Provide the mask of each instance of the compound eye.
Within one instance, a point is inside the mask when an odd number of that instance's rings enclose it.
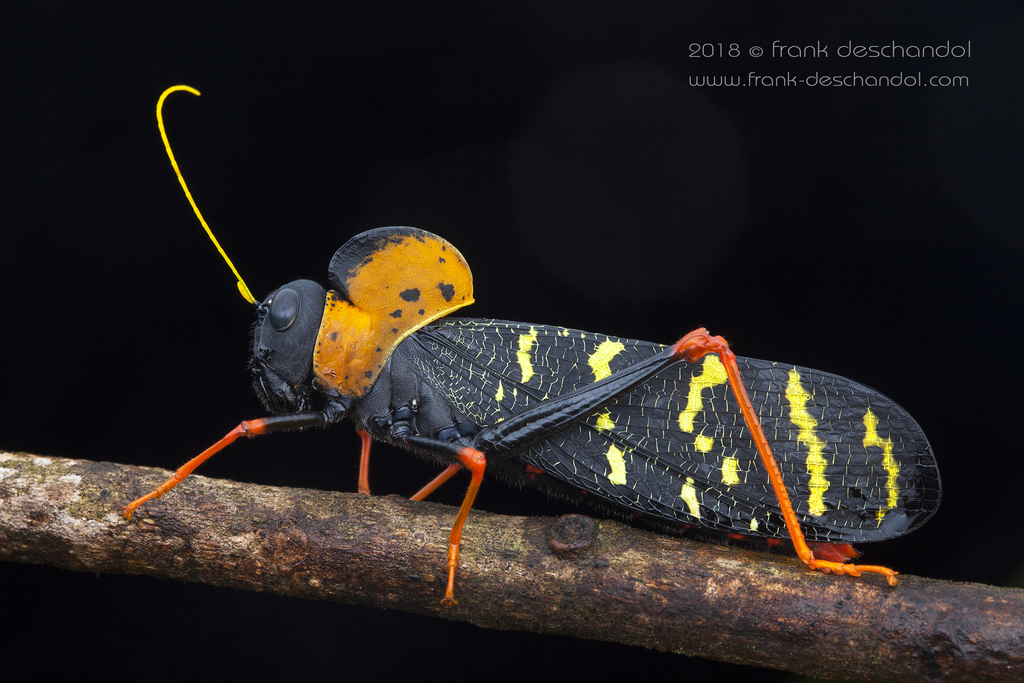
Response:
[[[287,330],[294,323],[298,316],[300,307],[299,298],[295,290],[286,287],[275,294],[270,305],[269,316],[272,327],[279,332]]]

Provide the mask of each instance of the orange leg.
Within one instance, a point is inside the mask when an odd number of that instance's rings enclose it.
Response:
[[[298,413],[290,415],[278,416],[242,422],[216,443],[178,469],[166,482],[153,491],[123,507],[123,513],[126,519],[130,520],[136,509],[151,499],[159,498],[187,477],[195,468],[240,437],[250,438],[258,435],[286,429],[293,429],[324,423],[324,416],[318,413]]]
[[[358,484],[358,491],[360,494],[371,495],[368,478],[369,460],[372,438],[368,433],[362,430],[356,430],[361,440],[361,453]]]
[[[419,491],[409,498],[410,500],[419,501],[423,500],[434,491],[447,481],[458,472],[463,469],[459,463],[454,463],[450,465],[436,477]]]
[[[243,422],[216,443],[178,469],[173,476],[155,490],[123,507],[123,513],[126,519],[130,520],[136,509],[151,499],[159,498],[186,478],[195,468],[240,437],[250,437],[262,433],[261,419]]]
[[[410,436],[405,438],[406,443],[419,449],[437,452],[456,461],[416,495],[421,497],[426,495],[462,468],[468,469],[471,474],[471,479],[467,492],[458,512],[449,537],[449,547],[447,557],[447,569],[448,577],[446,590],[442,603],[447,606],[457,605],[454,595],[454,580],[460,549],[462,531],[482,481],[486,466],[486,458],[483,452],[474,448],[420,436]]]
[[[861,572],[876,572],[886,576],[889,584],[894,587],[897,583],[896,574],[893,570],[879,566],[847,564],[836,560],[817,559],[805,540],[780,472],[743,383],[735,357],[725,339],[719,336],[712,337],[703,327],[686,335],[674,345],[673,352],[688,362],[695,362],[708,353],[717,353],[726,369],[730,384],[738,401],[747,426],[750,430],[764,465],[767,470],[795,549],[799,558],[810,568],[840,575],[860,576]]]
[[[459,554],[462,530],[482,481],[486,465],[486,460],[484,454],[474,449],[466,447],[459,447],[456,457],[471,473],[471,481],[463,502],[461,506],[450,534],[447,563],[448,579],[445,595],[441,603],[448,606],[458,605],[454,597],[454,577]]]

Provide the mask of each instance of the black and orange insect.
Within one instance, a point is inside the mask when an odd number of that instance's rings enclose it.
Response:
[[[359,490],[368,494],[369,443],[382,440],[448,466],[437,478],[412,497],[420,501],[463,468],[471,472],[471,482],[450,534],[445,602],[452,603],[462,529],[486,471],[553,491],[569,488],[588,493],[587,497],[675,528],[698,527],[727,535],[790,541],[807,567],[837,574],[881,573],[895,586],[895,572],[885,567],[847,563],[858,555],[851,544],[892,539],[920,526],[937,510],[941,493],[939,472],[926,436],[907,412],[882,394],[841,376],[786,364],[736,357],[725,340],[699,328],[668,346],[550,326],[447,316],[473,302],[472,275],[462,255],[443,238],[412,227],[388,227],[361,233],[339,249],[329,264],[330,291],[309,279],[288,283],[257,304],[239,276],[239,289],[257,308],[251,369],[257,391],[274,416],[243,422],[154,491],[124,507],[128,519],[140,505],[169,491],[198,465],[239,437],[353,420],[363,440]],[[162,94],[156,112],[167,145],[160,111],[167,94],[187,87],[178,85]],[[168,155],[185,188],[169,145]]]

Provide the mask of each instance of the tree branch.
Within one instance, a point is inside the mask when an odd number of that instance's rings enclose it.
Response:
[[[456,585],[457,608],[442,608],[448,535],[456,509],[403,499],[251,485],[191,476],[164,499],[148,503],[130,523],[121,516],[122,505],[163,482],[171,473],[151,468],[0,452],[0,560],[47,564],[79,571],[140,574],[316,599],[375,606],[468,621],[482,627],[566,634],[814,675],[869,681],[1024,680],[1024,591],[901,576],[899,587],[889,588],[881,577],[837,578],[808,571],[794,559],[678,539],[577,515],[554,519],[499,516],[474,510],[466,526]]]

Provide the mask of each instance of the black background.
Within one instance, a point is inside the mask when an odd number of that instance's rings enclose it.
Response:
[[[1019,515],[1022,351],[1022,93],[1024,20],[1011,3],[982,2],[954,10],[926,2],[764,6],[753,3],[559,3],[487,1],[428,8],[426,3],[366,2],[316,8],[220,3],[214,9],[180,3],[95,10],[73,3],[6,16],[2,33],[2,297],[0,449],[175,468],[243,419],[263,415],[244,371],[251,314],[181,194],[158,137],[152,110],[161,90],[185,82],[204,93],[169,98],[164,115],[179,162],[200,207],[257,297],[298,276],[324,280],[329,257],[351,236],[372,226],[406,224],[437,232],[456,244],[474,269],[477,303],[465,314],[555,324],[668,343],[698,325],[726,336],[740,354],[814,367],[854,378],[895,398],[915,416],[931,439],[946,484],[942,507],[926,527],[903,539],[868,547],[866,560],[929,577],[1024,586],[1024,529]],[[601,680],[662,674],[779,680],[785,675],[608,644],[494,631],[415,616],[133,577],[76,574],[45,567],[0,564],[0,656],[6,676],[200,678],[513,678]],[[358,439],[343,427],[241,443],[202,467],[201,474],[269,484],[355,490]],[[752,87],[747,73],[763,75],[967,75],[962,87]],[[967,44],[973,53],[965,59],[841,59],[835,49],[843,44]],[[375,492],[411,494],[434,473],[408,456],[379,449],[372,476]],[[556,514],[565,508],[492,482],[483,488],[477,507],[519,514]],[[741,57],[692,58],[690,43],[738,43]],[[771,57],[773,44],[831,46],[818,59]],[[739,76],[743,88],[691,87],[692,77]],[[457,484],[439,499],[459,501]]]

